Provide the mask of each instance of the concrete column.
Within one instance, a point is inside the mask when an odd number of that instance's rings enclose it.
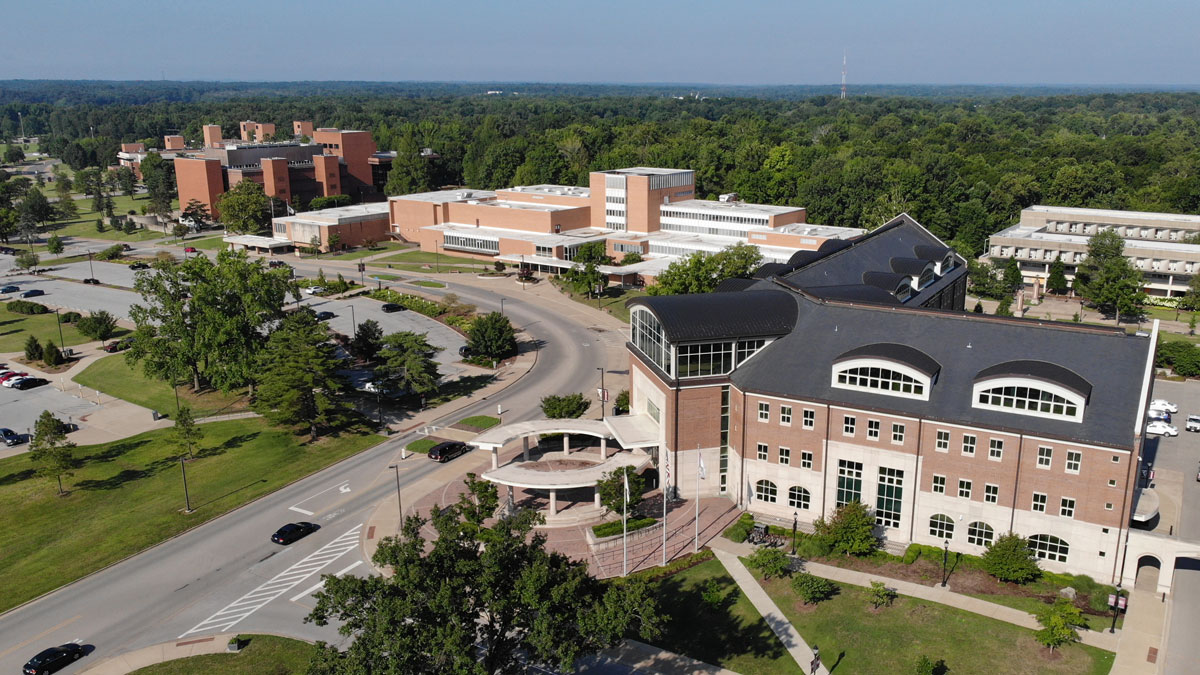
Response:
[[[549,492],[549,507],[550,515],[557,515],[557,491],[552,488]]]
[[[597,509],[601,507],[601,495],[599,485],[594,488],[594,505]]]
[[[498,448],[493,447],[491,451],[491,459],[492,469],[494,470],[498,468]]]
[[[508,502],[510,506],[514,504],[514,490],[512,486],[506,486],[508,495]]]
[[[607,459],[607,438],[602,436],[600,439],[600,448],[601,452],[602,460]]]
[[[570,451],[569,445],[570,441],[570,434],[563,434],[563,451],[564,455],[568,455]]]
[[[523,460],[527,462],[530,460],[529,449],[530,451],[529,437],[525,436],[522,440],[523,448]]]

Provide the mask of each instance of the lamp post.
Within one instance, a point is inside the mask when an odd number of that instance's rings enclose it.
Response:
[[[403,533],[403,509],[400,489],[399,468],[400,468],[398,464],[394,464],[387,467],[393,470],[394,468],[396,481],[396,489],[399,513],[400,515],[400,524],[398,528],[398,533],[401,537]]]
[[[949,540],[947,538],[944,543],[942,579],[940,584],[942,588],[946,588],[947,584],[947,573]]]
[[[60,337],[59,347],[61,350],[64,346],[64,341],[62,329],[61,324],[61,318],[59,313],[60,309],[59,308],[55,308],[56,321],[58,325],[58,330]]]
[[[354,306],[351,303],[350,307],[352,318],[352,336],[355,340],[357,336],[357,323],[356,323]]]
[[[94,278],[94,272],[92,262],[92,251],[87,251],[89,266],[89,278]]]
[[[1109,605],[1113,612],[1112,624],[1109,633],[1115,633],[1115,626],[1119,611],[1119,607],[1123,599],[1121,585],[1119,581],[1116,587],[1116,594],[1109,594]]]
[[[502,316],[505,315],[504,305],[505,301],[505,298],[501,298],[500,301],[500,314],[501,312]]]
[[[180,460],[185,496],[185,513],[189,514],[193,511],[190,506],[190,499],[187,482],[185,458],[181,456]]]
[[[601,416],[604,417],[606,399],[604,383],[605,367],[598,367],[596,368],[600,373],[600,391],[599,395]]]
[[[797,545],[797,539],[798,517],[798,512],[794,511],[793,517],[793,521],[792,534],[793,540],[792,555],[796,555]]]
[[[440,274],[440,242],[435,241],[435,272]]]

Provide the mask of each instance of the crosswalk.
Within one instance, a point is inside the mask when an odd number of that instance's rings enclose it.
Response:
[[[195,633],[228,631],[232,627],[275,599],[283,595],[345,554],[358,546],[359,533],[362,527],[361,523],[334,540],[228,605],[178,637],[182,638]]]

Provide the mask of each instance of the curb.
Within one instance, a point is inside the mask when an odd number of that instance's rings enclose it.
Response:
[[[150,666],[191,657],[227,653],[223,647],[233,637],[242,633],[220,633],[203,638],[184,640],[174,640],[116,654],[105,659],[78,672],[81,673],[98,673],[103,670],[112,675],[130,673]],[[114,668],[108,667],[130,655],[143,651],[161,651],[165,653],[167,649],[178,648],[181,642],[196,644],[197,640],[206,640],[222,648],[215,651],[202,651],[153,661],[133,668],[118,666]],[[307,639],[273,632],[257,632],[244,634],[248,636],[268,636],[294,640],[315,645],[315,643]]]

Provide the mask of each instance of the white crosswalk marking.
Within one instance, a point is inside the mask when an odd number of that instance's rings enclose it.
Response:
[[[293,588],[346,553],[357,547],[361,523],[320,549],[226,606],[178,637],[181,638],[200,632],[225,632],[264,606]]]

